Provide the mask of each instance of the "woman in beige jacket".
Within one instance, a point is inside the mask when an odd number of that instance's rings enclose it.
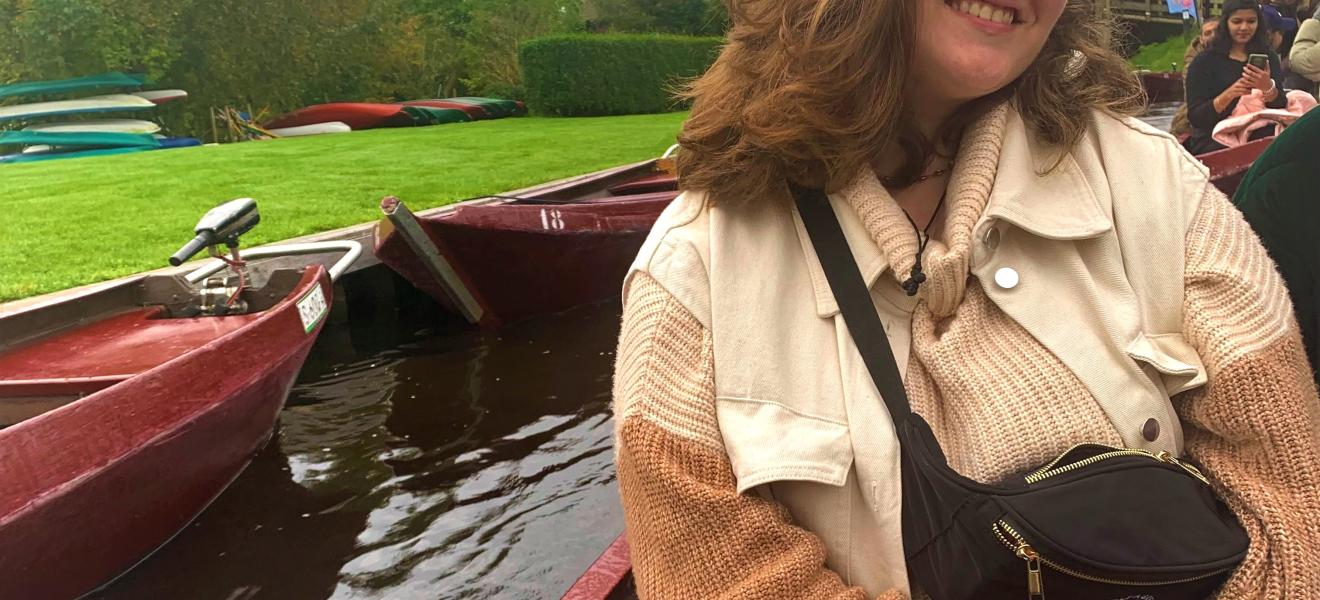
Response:
[[[897,444],[888,414],[857,353],[785,189],[787,180],[825,187],[870,289],[915,409],[929,422],[954,468],[975,479],[994,482],[1043,463],[1080,441],[1169,452],[1198,461],[1251,536],[1251,552],[1220,593],[1220,598],[1303,599],[1320,595],[1320,407],[1283,286],[1254,235],[1196,162],[1169,137],[1124,115],[1140,108],[1135,84],[1088,3],[1056,0],[734,0],[730,40],[713,67],[689,89],[695,107],[680,139],[683,194],[661,217],[628,276],[616,376],[617,466],[638,590],[642,598],[902,598],[912,595],[903,559]],[[902,289],[919,260],[924,278],[911,297]]]

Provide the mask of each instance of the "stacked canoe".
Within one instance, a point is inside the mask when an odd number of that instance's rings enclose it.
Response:
[[[307,106],[263,123],[263,127],[280,136],[393,127],[425,126],[486,120],[525,115],[527,110],[521,101],[474,97],[416,100],[398,103],[337,102]]]
[[[187,97],[183,90],[140,90],[146,83],[142,76],[113,72],[100,75],[53,81],[19,83],[0,86],[0,99],[34,97],[42,101],[0,106],[0,147],[21,148],[20,152],[0,156],[0,163],[30,162],[142,151],[200,145],[200,141],[192,138],[170,138],[160,135],[161,126],[153,121],[128,118],[100,118],[109,113],[138,113],[151,110],[161,104]],[[93,92],[101,94],[82,97],[59,97]]]

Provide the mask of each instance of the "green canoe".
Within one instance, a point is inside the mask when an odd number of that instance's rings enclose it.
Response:
[[[29,82],[0,85],[0,98],[19,96],[42,95],[52,95],[106,88],[123,88],[136,89],[142,87],[145,83],[145,76],[138,74],[128,74],[117,72],[111,72],[98,75],[54,81]]]
[[[527,113],[525,106],[521,103],[514,100],[482,97],[458,97],[446,99],[451,101],[471,104],[482,107],[493,118],[499,118],[513,116],[521,116]]]
[[[414,119],[417,125],[422,126],[472,121],[471,117],[461,110],[455,109],[437,108],[417,106],[406,106],[403,110]]]
[[[121,147],[117,148],[107,148],[69,152],[59,152],[28,154],[17,154],[0,156],[0,163],[25,163],[64,159],[123,154],[153,150],[153,148],[145,147]]]
[[[87,147],[110,148],[138,147],[151,149],[160,147],[160,142],[152,135],[144,134],[97,132],[54,132],[32,131],[0,131],[0,145],[48,145],[58,147]]]

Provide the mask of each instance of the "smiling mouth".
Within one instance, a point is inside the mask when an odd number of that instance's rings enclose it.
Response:
[[[955,10],[986,21],[1007,25],[1018,23],[1016,10],[995,5],[977,0],[946,0],[944,4]]]

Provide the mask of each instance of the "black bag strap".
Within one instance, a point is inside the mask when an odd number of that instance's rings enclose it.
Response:
[[[790,185],[797,207],[848,329],[878,390],[887,406],[895,427],[906,421],[911,410],[901,377],[887,337],[861,273],[826,194],[821,190]]]

